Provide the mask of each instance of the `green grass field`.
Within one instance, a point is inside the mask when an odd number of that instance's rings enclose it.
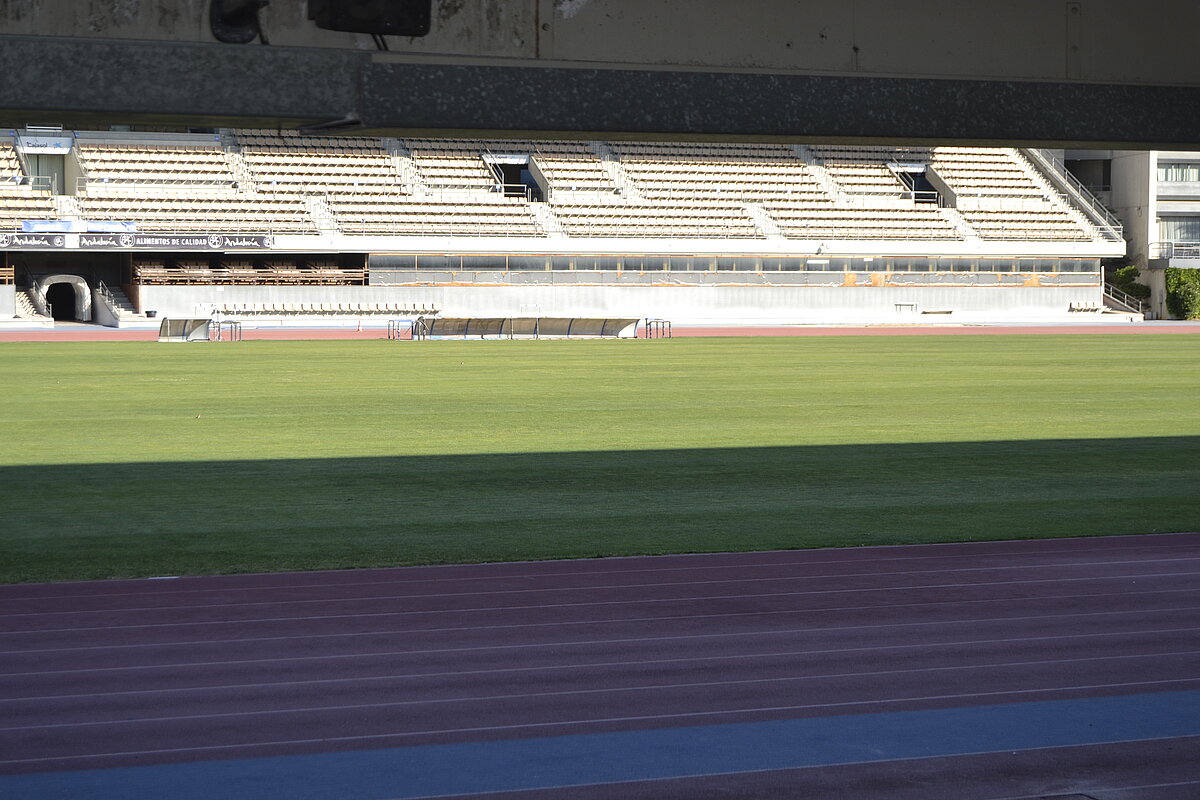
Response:
[[[502,342],[246,342],[235,345],[113,343],[1,345],[0,582],[636,554],[1200,530],[1200,336],[1031,335]]]

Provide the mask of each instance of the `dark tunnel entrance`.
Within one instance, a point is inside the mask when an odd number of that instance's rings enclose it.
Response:
[[[63,282],[50,285],[46,291],[46,301],[53,319],[57,321],[74,321],[78,319],[77,312],[77,300],[75,287],[71,284]]]

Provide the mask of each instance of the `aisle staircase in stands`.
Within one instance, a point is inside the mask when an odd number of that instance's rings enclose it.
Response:
[[[40,321],[46,321],[52,318],[38,311],[30,294],[30,290],[26,289],[24,290],[17,290],[15,294],[16,306],[16,318]]]

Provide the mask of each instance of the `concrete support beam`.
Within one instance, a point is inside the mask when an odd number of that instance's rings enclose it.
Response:
[[[584,67],[574,63],[483,60],[473,63],[329,48],[269,47],[0,36],[0,70],[9,77],[0,100],[0,124],[58,122],[71,127],[102,127],[117,124],[168,124],[186,126],[298,127],[345,122],[344,129],[384,134],[756,140],[962,143],[1134,149],[1195,149],[1200,142],[1200,87],[1039,81],[974,80],[816,75],[664,68],[619,69]]]

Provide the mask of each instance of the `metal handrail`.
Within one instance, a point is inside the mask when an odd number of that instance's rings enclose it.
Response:
[[[6,185],[23,185],[30,186],[32,190],[53,193],[55,184],[54,180],[52,176],[31,175],[23,175],[6,177],[1,182]]]
[[[1130,294],[1122,290],[1110,283],[1104,281],[1103,288],[1104,293],[1120,303],[1139,312],[1144,312],[1147,307],[1146,301],[1141,298]]]
[[[119,178],[77,176],[75,181],[76,193],[86,193],[89,185],[103,186],[107,188],[116,188],[133,187],[137,188],[150,187],[168,187],[175,186],[191,188],[198,187],[234,188],[237,184],[237,180],[220,179],[208,180],[204,179],[164,178],[147,178],[143,177]]]
[[[1030,156],[1043,166],[1051,171],[1068,186],[1075,199],[1087,208],[1103,233],[1114,241],[1123,239],[1123,228],[1118,218],[1110,211],[1089,191],[1087,187],[1066,168],[1065,162],[1055,154],[1037,148],[1020,148],[1019,152]]]
[[[97,294],[113,316],[119,318],[121,315],[121,310],[113,294],[103,281],[97,283]]]
[[[1195,259],[1200,258],[1200,242],[1186,242],[1164,241],[1152,243],[1149,248],[1150,252],[1149,257],[1153,259],[1169,258],[1182,258]]]

